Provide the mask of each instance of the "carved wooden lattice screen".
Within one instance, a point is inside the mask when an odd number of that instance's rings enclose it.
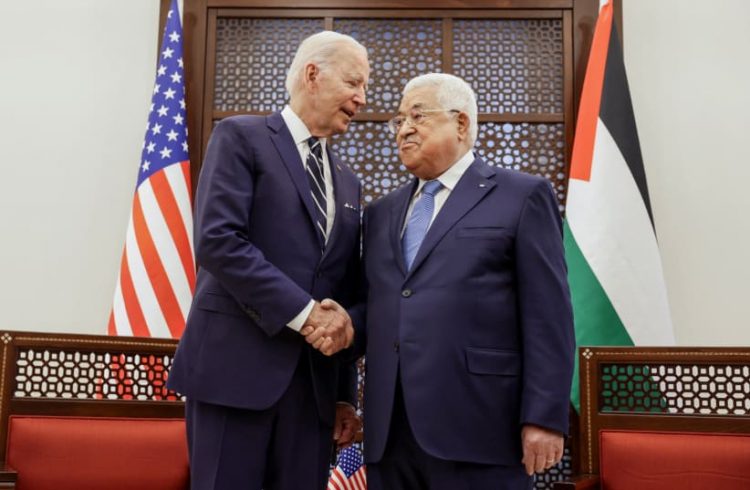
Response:
[[[316,2],[300,0],[279,0],[271,7],[258,0],[185,0],[186,60],[191,158],[194,184],[211,130],[220,119],[237,114],[263,114],[282,109],[288,100],[284,85],[286,70],[301,39],[326,28],[353,36],[368,48],[371,70],[367,107],[351,122],[348,133],[333,139],[333,148],[362,179],[365,204],[406,183],[410,177],[398,160],[395,142],[385,124],[398,108],[402,88],[411,77],[428,72],[451,72],[467,80],[477,93],[479,109],[479,136],[474,150],[489,163],[544,176],[553,184],[562,208],[565,201],[568,162],[574,129],[574,114],[598,2],[594,0],[515,0],[459,2],[451,0],[441,2],[343,1]],[[549,488],[550,482],[572,472],[570,452],[560,466],[538,478],[537,488]]]
[[[599,431],[604,429],[667,432],[750,433],[750,349],[734,347],[584,347],[580,349],[581,383],[581,472],[590,474],[599,473]],[[744,488],[741,482],[735,488]]]
[[[328,28],[351,35],[368,47],[372,71],[367,105],[344,136],[334,138],[334,148],[362,179],[366,203],[407,182],[410,177],[398,160],[394,138],[389,134],[385,123],[397,109],[403,84],[414,76],[431,71],[454,73],[466,79],[478,94],[480,121],[477,153],[493,164],[543,175],[553,183],[561,203],[565,201],[566,155],[572,130],[572,112],[565,107],[572,105],[573,77],[564,74],[572,69],[571,13],[560,9],[547,10],[413,11],[392,12],[350,10],[304,12],[294,11],[275,11],[276,17],[268,18],[269,11],[257,9],[214,9],[208,13],[208,40],[201,149],[205,148],[212,127],[217,121],[234,114],[263,114],[283,108],[287,98],[283,83],[289,63],[299,42],[310,34]]]
[[[0,462],[5,460],[7,448],[8,419],[11,415],[34,416],[56,416],[146,418],[183,418],[185,406],[180,396],[166,387],[167,372],[171,366],[177,340],[28,332],[0,331]]]

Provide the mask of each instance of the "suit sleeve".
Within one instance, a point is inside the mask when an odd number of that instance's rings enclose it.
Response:
[[[342,402],[346,402],[357,408],[358,404],[357,388],[358,384],[357,369],[356,362],[340,362],[339,371],[337,393],[337,401]]]
[[[348,308],[348,312],[351,318],[355,332],[353,346],[342,352],[342,357],[354,361],[365,355],[367,336],[366,324],[368,284],[365,270],[366,256],[367,252],[366,248],[366,240],[368,225],[368,218],[371,207],[366,207],[363,214],[362,225],[362,257],[358,265],[356,280],[352,289],[352,301]]]
[[[197,263],[216,278],[260,328],[270,335],[276,334],[310,302],[311,296],[265,258],[262,252],[249,241],[248,232],[254,194],[254,152],[249,142],[248,129],[230,118],[220,123],[214,130],[209,143],[196,194],[195,217],[195,246]]]
[[[569,399],[572,379],[575,344],[572,312],[562,238],[562,225],[556,199],[547,181],[540,181],[529,194],[523,207],[518,225],[516,249],[517,287],[524,364],[521,409],[521,423],[537,425],[564,433],[568,431]]]
[[[351,347],[342,351],[338,354],[339,366],[339,381],[337,401],[343,401],[349,403],[354,407],[358,406],[357,386],[358,386],[356,359],[352,356],[353,348]],[[339,303],[351,313],[356,306],[359,299],[357,291],[361,278],[362,270],[362,261],[360,257],[361,233],[355,243],[355,247],[350,256],[343,283],[346,287],[338,299]],[[357,328],[357,322],[352,318],[355,334],[354,341],[357,342],[357,337],[363,334]],[[358,194],[358,201],[361,202],[361,185]]]

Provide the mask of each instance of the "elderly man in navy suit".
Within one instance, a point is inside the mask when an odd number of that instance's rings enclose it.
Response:
[[[325,488],[333,440],[342,446],[351,442],[360,425],[352,404],[355,400],[353,369],[331,354],[350,345],[354,333],[347,315],[322,308],[319,301],[327,296],[348,305],[359,271],[360,233],[360,182],[330,149],[329,136],[345,132],[354,115],[363,107],[370,72],[366,49],[350,37],[326,31],[305,39],[298,49],[286,79],[291,102],[280,114],[228,117],[216,126],[209,142],[196,193],[195,212],[195,251],[199,268],[193,302],[170,374],[169,387],[185,395],[192,489],[261,490],[301,490]],[[313,325],[327,331],[326,341],[317,343],[320,351],[311,349],[300,332],[302,325]]]
[[[546,469],[561,460],[567,424],[573,364],[574,338],[558,205],[550,186],[543,178],[490,166],[471,152],[477,133],[477,107],[474,92],[463,80],[448,74],[427,74],[407,83],[397,116],[388,123],[396,137],[400,158],[415,180],[367,207],[364,216],[365,307],[351,310],[356,330],[355,345],[360,353],[366,348],[365,417],[365,460],[368,465],[368,483],[370,490],[530,490],[533,472]],[[325,338],[325,328],[304,327],[313,346]],[[342,312],[332,301],[323,305]]]

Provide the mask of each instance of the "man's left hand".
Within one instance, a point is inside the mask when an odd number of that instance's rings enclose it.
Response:
[[[336,317],[340,320],[327,325],[317,325],[308,318],[307,324],[299,331],[310,345],[327,356],[333,355],[343,349],[350,347],[353,341],[354,333],[352,322],[348,312],[340,305],[332,299],[327,298],[315,306],[311,315],[322,312]]]
[[[562,458],[564,446],[564,439],[561,433],[533,425],[524,425],[522,429],[522,439],[523,457],[522,462],[525,466],[527,474],[531,475],[535,472],[542,472],[556,465]]]
[[[333,438],[339,449],[346,447],[353,443],[356,433],[362,428],[362,423],[354,408],[349,403],[339,402],[336,406],[336,414],[335,418]]]

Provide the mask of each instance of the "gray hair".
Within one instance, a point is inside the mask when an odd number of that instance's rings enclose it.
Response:
[[[287,73],[286,82],[286,88],[290,96],[294,95],[300,87],[305,66],[310,62],[322,69],[328,68],[340,54],[339,50],[342,44],[347,44],[363,52],[367,56],[366,48],[350,36],[330,31],[323,31],[312,35],[303,40],[296,53]]]
[[[442,109],[451,110],[458,110],[467,114],[469,118],[469,142],[472,146],[477,137],[478,132],[477,113],[478,111],[475,93],[469,84],[462,79],[453,75],[442,73],[430,73],[415,77],[408,82],[403,90],[402,95],[406,95],[410,91],[418,88],[427,87],[435,87],[438,101]]]

